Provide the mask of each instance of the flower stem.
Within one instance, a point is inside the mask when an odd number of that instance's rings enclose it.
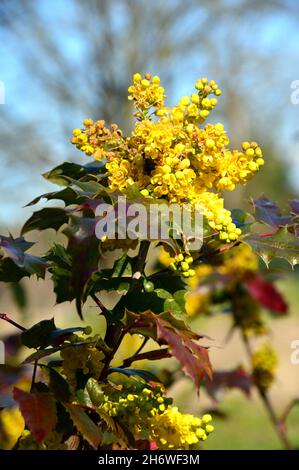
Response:
[[[287,450],[293,450],[293,447],[288,438],[287,431],[285,424],[283,420],[279,419],[275,411],[272,403],[268,394],[266,390],[265,390],[257,384],[256,385],[257,390],[265,408],[272,423],[277,433],[277,434],[283,445]],[[251,360],[253,354],[250,343],[247,336],[244,334],[242,334],[243,343],[249,359]]]

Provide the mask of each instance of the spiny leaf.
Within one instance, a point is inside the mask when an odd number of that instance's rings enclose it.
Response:
[[[33,436],[38,443],[42,443],[47,436],[55,427],[57,420],[55,401],[49,393],[34,392],[32,393],[25,392],[15,387],[13,391],[13,397],[18,403],[26,424],[30,430]]]
[[[83,202],[84,198],[79,198],[77,193],[71,187],[67,187],[59,191],[56,191],[43,194],[35,198],[24,207],[28,207],[37,204],[41,199],[54,200],[62,200],[65,204],[67,206],[71,204],[73,204]]]
[[[264,196],[262,196],[254,201],[255,212],[255,216],[257,220],[271,226],[272,227],[276,228],[290,224],[292,221],[292,216],[290,215],[283,216],[280,214],[280,210],[276,203],[268,199]]]
[[[69,336],[75,332],[79,331],[83,331],[83,327],[76,327],[64,329],[60,329],[55,327],[54,319],[49,320],[43,320],[33,326],[21,334],[21,340],[23,344],[29,348],[45,348],[50,345],[56,346],[61,343],[65,341]]]
[[[64,163],[47,172],[43,176],[44,178],[56,184],[64,186],[68,186],[70,183],[69,177],[75,180],[82,178],[87,175],[94,173],[98,174],[100,169],[104,166],[103,162],[93,162],[95,163],[84,166],[70,162],[64,162]]]
[[[103,436],[101,431],[80,406],[73,404],[64,404],[64,405],[69,413],[72,420],[74,424],[78,430],[91,446],[95,449],[99,447],[102,441]]]
[[[263,260],[267,266],[268,266],[272,259],[277,258],[286,259],[290,263],[292,267],[299,263],[299,238],[290,233],[286,227],[278,229],[274,234],[267,236],[263,236],[252,234],[247,237],[243,240],[251,246],[254,250]]]
[[[5,262],[5,260],[10,260],[19,268],[24,272],[24,276],[22,276],[20,270],[14,270],[14,275],[13,277],[15,281],[23,277],[27,275],[35,274],[39,277],[44,278],[45,274],[46,266],[46,262],[42,258],[26,253],[26,251],[34,245],[34,243],[28,242],[22,237],[14,239],[11,235],[10,237],[0,236],[0,249],[2,249],[3,254],[0,262]],[[7,278],[6,269],[8,267],[6,262],[6,266],[4,266],[2,273],[3,278]]]
[[[28,232],[34,230],[45,230],[51,228],[56,231],[63,225],[68,222],[69,215],[67,211],[63,208],[59,208],[49,207],[50,208],[45,208],[35,212],[33,214],[27,221],[24,225],[22,229],[21,234],[23,235]]]
[[[184,322],[177,319],[169,312],[165,312],[159,315],[155,315],[152,311],[146,311],[140,315],[138,320],[135,320],[137,330],[132,327],[131,333],[142,330],[143,335],[152,337],[156,334],[156,340],[161,344],[168,344],[170,353],[178,360],[186,374],[191,377],[198,390],[202,379],[206,376],[211,377],[212,372],[207,349],[194,341],[195,339],[199,339],[203,336],[193,332],[186,326]]]

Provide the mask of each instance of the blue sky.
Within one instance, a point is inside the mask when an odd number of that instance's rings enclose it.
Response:
[[[252,100],[244,99],[244,113],[248,113],[251,119],[263,120],[272,139],[277,140],[282,151],[282,157],[290,167],[290,180],[298,193],[299,164],[299,107],[290,103],[291,82],[299,78],[299,22],[291,15],[269,15],[261,19],[257,13],[255,24],[251,19],[243,21],[242,31],[238,26],[238,41],[242,41],[242,47],[246,53],[261,57],[261,61],[254,70],[250,68],[251,62],[241,64],[240,78],[243,90],[248,90]],[[64,160],[82,161],[82,157],[67,141],[56,124],[60,121],[62,111],[58,103],[47,92],[41,83],[36,82],[34,76],[29,76],[18,56],[18,44],[14,39],[0,43],[1,64],[0,79],[5,85],[5,104],[0,105],[0,116],[4,114],[7,106],[15,122],[23,124],[37,122],[36,133],[46,133],[46,139],[50,144],[57,163]],[[2,170],[2,182],[0,186],[0,195],[2,203],[0,214],[0,224],[5,227],[25,219],[31,213],[32,208],[23,210],[22,206],[39,193],[48,191],[54,188],[38,176],[50,166],[40,162],[35,168],[35,175],[30,167],[23,166],[16,170],[10,163],[10,157],[14,162],[19,156],[13,153],[4,163]],[[227,56],[232,60],[232,51],[228,50],[226,21],[226,17],[214,20],[219,22],[215,37],[215,45],[211,44],[211,54],[215,46],[215,64],[211,61],[206,61],[204,54],[187,55],[185,60],[180,55],[171,63],[175,74],[174,85],[171,91],[170,102],[174,103],[180,95],[190,93],[198,77],[204,74],[216,79],[221,84],[222,73],[229,73],[225,69]],[[74,66],[80,70],[82,57],[87,46],[81,34],[77,31],[68,29],[75,11],[72,7],[72,0],[41,0],[39,4],[40,14],[45,26],[53,31],[54,38],[67,60],[71,60]],[[121,28],[124,20],[121,14],[120,2],[114,0],[115,10],[112,20],[115,28]],[[78,126],[81,120],[87,116],[76,112],[67,115],[69,130]],[[194,28],[194,18],[191,10],[182,28]],[[2,156],[6,149],[6,143],[0,132]],[[237,0],[226,3],[233,5],[238,4]],[[268,61],[273,74],[269,75]],[[59,71],[48,71],[55,76]],[[271,128],[272,118],[276,125]],[[15,139],[22,139],[22,136],[16,135]],[[236,41],[235,48],[239,47]],[[17,187],[18,191],[11,190]]]

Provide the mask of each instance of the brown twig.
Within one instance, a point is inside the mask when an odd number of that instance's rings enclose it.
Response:
[[[0,319],[1,319],[11,324],[22,331],[27,331],[26,328],[20,325],[11,319],[4,313],[0,313]]]
[[[144,338],[141,344],[134,354],[133,357],[137,356],[145,346],[147,343],[149,339],[149,337],[144,337]]]
[[[288,450],[293,450],[293,447],[289,440],[287,433],[287,428],[286,430],[285,424],[283,420],[278,418],[278,417],[271,402],[270,398],[266,390],[261,387],[257,384],[255,384],[258,391],[260,397],[262,401],[270,419],[276,431],[278,436],[283,444],[284,447]],[[248,356],[251,361],[253,354],[250,343],[247,336],[244,334],[242,334],[243,343]]]
[[[101,311],[101,313],[105,313],[107,310],[107,309],[99,298],[94,294],[91,295],[92,298],[100,309]]]
[[[153,350],[149,351],[139,354],[135,354],[132,356],[124,360],[122,366],[121,364],[121,368],[125,368],[130,367],[133,362],[144,360],[157,360],[165,358],[171,357],[171,355],[167,347],[163,349]]]

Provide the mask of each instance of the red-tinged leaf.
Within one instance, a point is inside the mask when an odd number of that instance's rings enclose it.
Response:
[[[145,333],[148,327],[152,337],[155,331],[155,339],[161,344],[167,344],[169,347],[169,352],[178,360],[186,374],[191,377],[198,390],[202,380],[205,376],[212,377],[212,371],[207,349],[199,344],[194,340],[202,339],[201,335],[192,332],[183,321],[179,320],[169,312],[164,312],[159,315],[155,315],[151,311],[147,311],[140,315],[137,323],[138,327],[142,327]]]
[[[43,442],[49,433],[55,428],[57,421],[56,408],[54,398],[48,393],[39,392],[27,393],[15,387],[13,393],[14,400],[18,402],[22,414],[27,425],[36,441],[39,443]]]
[[[264,196],[262,196],[254,201],[255,212],[255,216],[257,220],[271,226],[272,227],[276,228],[290,224],[292,221],[292,215],[284,215],[286,216],[280,214],[280,210],[276,203],[268,199]]]
[[[218,402],[226,390],[236,388],[241,390],[248,398],[250,395],[252,383],[251,377],[247,373],[242,367],[239,367],[230,371],[214,371],[212,380],[206,383],[206,389],[208,393],[214,401]]]
[[[271,282],[266,281],[262,276],[258,275],[248,280],[244,283],[246,288],[250,294],[258,303],[274,312],[282,314],[286,314],[288,310],[288,306],[283,297],[278,291],[275,286]]]
[[[211,378],[211,366],[209,360],[208,353],[206,349],[198,345],[181,333],[166,327],[163,323],[158,321],[157,326],[158,339],[159,339],[168,344],[171,353],[178,361],[181,365],[186,375],[190,376],[194,382],[198,391],[202,379],[207,375]]]
[[[69,413],[72,420],[77,429],[87,441],[94,449],[98,448],[102,441],[102,434],[100,430],[96,425],[89,417],[84,410],[80,406],[72,404],[66,404],[64,405]]]

